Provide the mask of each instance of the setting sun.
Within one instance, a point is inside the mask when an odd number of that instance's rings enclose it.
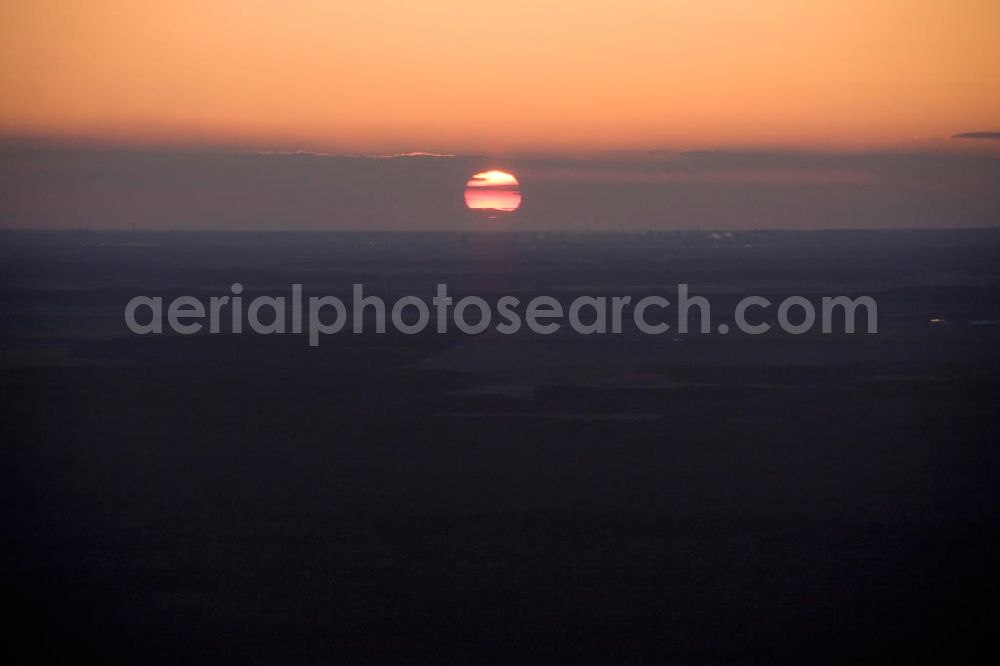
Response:
[[[465,197],[465,203],[470,210],[478,210],[512,212],[518,209],[521,203],[521,195],[519,189],[519,183],[514,175],[500,170],[491,170],[474,174],[466,184]]]

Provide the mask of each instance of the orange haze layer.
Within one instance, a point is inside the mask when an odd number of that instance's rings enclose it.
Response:
[[[628,2],[509,0],[500,3],[459,0],[336,2],[312,0],[203,1],[38,0],[0,5],[0,135],[70,137],[131,142],[233,143],[264,148],[294,148],[369,153],[412,150],[462,151],[599,150],[614,148],[780,146],[858,147],[907,146],[960,132],[1000,129],[1000,3],[995,0],[813,0],[703,1],[639,0]]]

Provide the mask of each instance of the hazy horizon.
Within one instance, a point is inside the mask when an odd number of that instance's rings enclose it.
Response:
[[[0,224],[4,228],[38,228],[316,230],[594,230],[896,228],[942,228],[996,226],[1000,221],[1000,151],[993,150],[994,140],[955,140],[957,150],[917,152],[887,151],[822,152],[801,150],[620,152],[587,157],[557,156],[494,157],[483,155],[442,155],[352,156],[293,151],[255,151],[131,147],[19,141],[0,144]],[[516,174],[524,198],[519,210],[492,220],[466,208],[463,198],[465,183],[475,172],[500,168]]]

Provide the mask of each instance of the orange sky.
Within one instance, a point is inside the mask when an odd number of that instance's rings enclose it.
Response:
[[[241,144],[260,148],[374,152],[417,150],[472,152],[769,146],[854,148],[925,146],[959,132],[1000,129],[1000,3],[995,0],[595,1],[506,0],[494,3],[454,0],[337,2],[294,0],[191,1],[38,0],[0,4],[0,134],[73,137],[156,143]]]

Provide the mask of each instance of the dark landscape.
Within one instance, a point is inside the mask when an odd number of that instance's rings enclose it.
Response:
[[[0,231],[0,437],[4,444],[4,560],[12,618],[5,647],[44,664],[117,654],[134,663],[837,663],[925,661],[950,664],[997,653],[1000,346],[1000,229],[983,230],[565,233],[339,233],[111,231]],[[136,294],[216,296],[238,281],[254,294],[285,295],[293,282],[309,293],[348,296],[353,282],[388,300],[410,293],[430,298],[437,283],[493,301],[501,295],[668,295],[681,281],[712,300],[713,323],[731,321],[733,304],[744,295],[871,295],[879,305],[878,334],[644,335],[629,327],[620,335],[421,335],[339,333],[310,348],[304,335],[132,335],[123,322],[124,305]]]

